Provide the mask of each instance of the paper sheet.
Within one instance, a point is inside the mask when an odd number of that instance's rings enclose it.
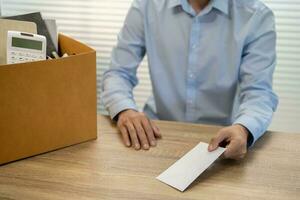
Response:
[[[157,179],[183,192],[192,182],[212,164],[226,149],[220,147],[216,150],[212,152],[208,152],[208,144],[200,142],[199,144],[181,158],[177,161],[165,171],[158,176]]]

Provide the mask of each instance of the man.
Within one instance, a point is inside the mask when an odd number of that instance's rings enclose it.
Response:
[[[276,58],[275,48],[276,38],[273,12],[258,0],[134,0],[118,38],[118,43],[112,54],[111,67],[104,75],[102,87],[102,99],[112,118],[116,120],[126,146],[133,146],[137,149],[148,149],[156,144],[156,139],[162,135],[151,119],[171,120],[198,123],[219,124],[227,127],[221,129],[211,141],[208,150],[213,151],[220,145],[226,145],[227,149],[224,154],[225,158],[239,159],[244,157],[248,148],[265,132],[271,121],[273,113],[276,109],[278,101],[277,97],[272,90],[272,77],[275,66]],[[134,101],[132,91],[138,82],[136,75],[137,68],[147,52],[153,91],[153,97],[150,97],[144,108],[144,113],[139,112]]]

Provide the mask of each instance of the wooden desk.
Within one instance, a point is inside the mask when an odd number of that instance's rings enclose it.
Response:
[[[123,146],[121,138],[116,129],[106,117],[99,116],[98,120],[99,136],[98,140],[77,145],[2,166],[0,168],[0,199],[52,199],[85,199],[118,200],[122,199],[133,200],[179,200],[205,199],[209,200],[228,199],[240,200],[249,199],[259,199],[286,200],[299,199],[300,193],[300,134],[268,133],[259,141],[244,160],[239,162],[235,161],[219,160],[193,183],[186,192],[182,193],[158,181],[154,178],[193,147],[200,141],[208,142],[211,137],[218,131],[219,127],[167,122],[157,122],[163,134],[163,139],[158,142],[158,146],[148,151],[137,151]]]

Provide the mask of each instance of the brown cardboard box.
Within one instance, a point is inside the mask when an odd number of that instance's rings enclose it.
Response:
[[[96,79],[96,52],[85,45],[65,36],[59,35],[59,45],[62,53],[67,53],[72,56],[59,59],[18,64],[6,65],[0,65],[0,165],[6,163],[53,150],[90,140],[97,138]]]

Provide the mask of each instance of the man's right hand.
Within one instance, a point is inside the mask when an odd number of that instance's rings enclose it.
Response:
[[[128,109],[130,110],[121,111],[123,112],[119,113],[118,118],[117,125],[122,135],[123,140],[126,146],[128,147],[132,146],[137,150],[138,150],[142,147],[143,149],[147,150],[152,146],[156,146],[156,138],[160,138],[161,134],[159,129],[154,123],[154,122],[147,118],[147,116],[143,113],[132,110]]]

